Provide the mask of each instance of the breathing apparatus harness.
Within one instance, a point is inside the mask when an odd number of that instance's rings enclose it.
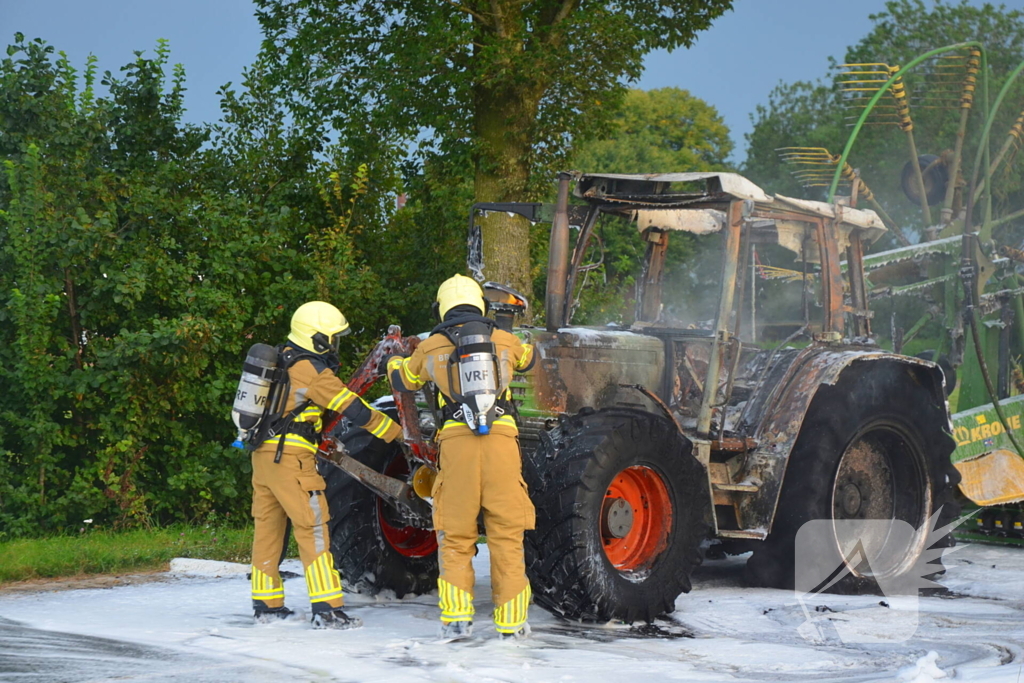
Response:
[[[455,347],[449,355],[447,375],[450,396],[445,396],[446,402],[441,409],[443,420],[463,421],[477,435],[489,434],[491,426],[496,418],[506,413],[510,408],[509,402],[501,397],[500,370],[496,349],[491,337],[496,321],[475,313],[457,316],[436,326],[431,333],[443,334]],[[457,386],[454,380],[456,373],[459,379]]]
[[[265,405],[264,413],[257,426],[246,440],[246,445],[249,450],[254,450],[267,440],[280,436],[275,455],[274,462],[279,463],[283,453],[285,438],[288,434],[295,434],[308,441],[315,443],[319,436],[314,424],[307,422],[295,422],[295,418],[314,402],[308,399],[297,403],[291,411],[283,412],[291,391],[288,369],[296,363],[303,360],[309,360],[318,372],[328,368],[336,371],[339,364],[337,356],[333,353],[317,353],[283,344],[276,347],[277,353],[277,366],[271,371],[264,370],[264,374],[271,384]]]

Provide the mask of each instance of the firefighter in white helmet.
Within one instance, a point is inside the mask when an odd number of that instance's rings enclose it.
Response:
[[[255,525],[252,559],[251,589],[256,621],[267,622],[293,614],[284,604],[284,589],[278,568],[288,539],[287,528],[290,520],[300,554],[312,608],[314,628],[352,628],[361,625],[361,621],[344,613],[341,579],[331,554],[325,481],[318,472],[315,455],[326,411],[339,412],[374,436],[389,442],[401,435],[401,428],[385,415],[371,408],[337,377],[339,339],[350,331],[348,322],[338,309],[327,302],[313,301],[301,305],[293,314],[288,342],[279,348],[279,366],[286,367],[290,384],[283,414],[272,419],[275,435],[258,443],[252,455],[253,513]]]
[[[477,521],[481,511],[490,554],[495,626],[503,638],[521,637],[527,633],[527,613],[532,594],[525,572],[523,544],[524,530],[534,528],[534,509],[523,478],[517,426],[512,414],[509,384],[514,371],[525,372],[533,365],[533,348],[510,333],[494,327],[494,321],[484,316],[487,306],[480,286],[472,279],[457,274],[439,286],[434,311],[441,322],[409,358],[393,357],[387,362],[388,377],[396,390],[413,391],[432,381],[436,385],[440,410],[445,418],[437,437],[440,447],[440,471],[432,488],[434,525],[440,544],[439,602],[443,637],[457,637],[470,633],[474,612],[474,574],[471,562],[478,537]],[[471,372],[466,364],[456,366],[464,371],[450,372],[455,354],[463,360],[472,356],[493,357],[495,402],[488,400],[474,412],[466,396],[469,392],[463,377],[487,374],[486,364]]]

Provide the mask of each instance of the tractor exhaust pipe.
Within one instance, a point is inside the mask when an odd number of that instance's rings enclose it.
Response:
[[[572,175],[563,172],[558,174],[558,191],[549,244],[549,260],[547,276],[546,315],[546,330],[554,332],[565,324],[566,292],[568,276],[569,242],[568,204],[569,184]]]

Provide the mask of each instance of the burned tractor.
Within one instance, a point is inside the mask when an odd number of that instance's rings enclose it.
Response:
[[[876,214],[842,205],[770,196],[743,177],[725,172],[651,175],[560,175],[556,206],[505,203],[476,205],[473,211],[514,211],[534,221],[552,221],[544,328],[517,327],[536,347],[535,369],[512,382],[524,454],[524,473],[537,509],[538,528],[527,535],[527,568],[537,604],[570,619],[650,620],[671,609],[712,543],[732,552],[753,551],[746,568],[753,585],[792,587],[796,532],[809,520],[902,519],[917,531],[897,554],[883,550],[884,539],[867,540],[833,590],[872,591],[880,578],[909,573],[931,544],[929,520],[941,525],[956,517],[953,493],[960,478],[948,459],[953,446],[941,372],[933,362],[886,353],[873,343],[862,271],[863,247],[886,231]],[[400,394],[393,405],[406,432],[407,450],[373,443],[353,429],[325,442],[324,451],[344,444],[353,478],[330,476],[334,549],[346,581],[370,591],[418,592],[431,589],[436,572],[435,545],[423,499],[437,459],[429,440],[430,414]],[[633,222],[646,249],[632,326],[576,327],[570,320],[583,261],[602,215]],[[780,342],[755,342],[752,260],[755,247],[793,254],[806,283],[816,282],[817,297],[800,326]],[[667,249],[672,233],[688,233],[721,243],[721,268],[713,319],[703,323],[676,323],[662,291]],[[419,342],[394,331],[361,367],[367,382],[384,351]],[[485,284],[485,291],[507,318],[523,306],[512,293]],[[820,552],[842,566],[851,542],[838,531]],[[479,232],[470,218],[470,271],[481,271]]]

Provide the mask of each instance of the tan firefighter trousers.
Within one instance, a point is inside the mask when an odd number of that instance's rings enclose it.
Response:
[[[252,513],[255,525],[252,559],[252,597],[255,607],[276,608],[284,605],[284,590],[278,566],[282,557],[288,520],[290,519],[304,569],[308,592],[314,614],[343,606],[343,595],[340,577],[334,565],[328,528],[329,515],[324,480],[316,471],[314,454],[307,449],[296,446],[285,446],[280,462],[274,463],[277,444],[265,444],[253,452],[253,496]]]
[[[472,600],[475,577],[471,563],[478,538],[477,518],[482,510],[491,566],[491,584],[496,623],[501,631],[503,621],[508,621],[511,631],[524,623],[530,594],[525,569],[523,545],[524,530],[534,528],[535,513],[522,476],[519,444],[515,437],[497,434],[482,436],[468,434],[442,438],[440,446],[440,471],[433,489],[434,508],[433,517],[440,545],[439,562],[440,566],[439,587],[443,621],[470,620],[473,613]],[[507,620],[502,617],[505,611],[510,614]]]

